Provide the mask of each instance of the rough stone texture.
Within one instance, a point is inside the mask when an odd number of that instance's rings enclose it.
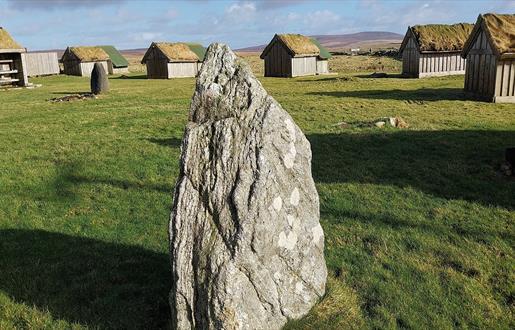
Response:
[[[209,47],[205,61],[199,74],[190,112],[190,119],[183,139],[180,175],[176,184],[174,202],[169,228],[172,270],[172,288],[170,297],[173,329],[279,329],[290,319],[298,318],[306,314],[324,293],[327,273],[324,257],[324,234],[319,222],[319,199],[311,174],[311,155],[310,144],[288,114],[265,90],[246,65],[226,45],[214,44]]]
[[[105,93],[109,91],[109,84],[107,74],[104,69],[102,65],[99,63],[95,63],[92,71],[91,78],[90,83],[91,81],[91,92],[96,95],[103,93]]]

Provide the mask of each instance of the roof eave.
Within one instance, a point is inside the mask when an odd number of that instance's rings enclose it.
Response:
[[[503,53],[505,54],[501,54],[499,57],[500,60],[510,59],[514,59],[515,57],[515,53]]]
[[[436,50],[432,50],[428,51],[423,50],[419,53],[426,54],[444,53],[462,53],[463,50],[444,50],[440,51]]]
[[[0,49],[0,53],[25,53],[26,51],[26,49],[22,48],[18,48],[20,49]]]

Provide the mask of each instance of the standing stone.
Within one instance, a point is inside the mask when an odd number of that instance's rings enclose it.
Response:
[[[311,145],[289,115],[264,89],[248,67],[224,44],[213,44],[208,49],[204,63],[199,73],[182,145],[180,173],[175,189],[174,203],[169,228],[172,271],[172,288],[170,296],[173,329],[280,329],[287,321],[304,316],[324,293],[327,273],[324,257],[324,234],[319,222],[319,199],[311,174]]]
[[[91,76],[91,92],[96,95],[103,93],[105,93],[109,91],[109,84],[107,74],[104,69],[104,67],[98,62],[94,64],[94,67]]]

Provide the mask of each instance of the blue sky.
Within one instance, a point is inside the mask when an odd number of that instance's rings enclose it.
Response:
[[[290,0],[264,1],[217,1],[213,0],[185,1],[87,0],[0,0],[0,25],[8,29],[15,39],[30,50],[64,48],[69,45],[85,45],[112,44],[122,49],[147,47],[151,41],[196,41],[206,45],[215,41],[225,42],[234,48],[238,48],[266,43],[272,38],[274,33],[337,34],[365,31],[386,31],[404,33],[408,25],[434,23],[474,22],[478,14],[488,12],[515,13],[515,0],[413,0],[405,1],[383,0],[351,0],[329,1]]]

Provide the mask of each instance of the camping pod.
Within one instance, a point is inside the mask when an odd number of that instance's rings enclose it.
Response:
[[[328,50],[323,47],[316,39],[307,37],[299,34],[276,34],[259,57],[264,60],[265,70],[265,77],[293,77],[323,74],[329,74],[328,60],[331,56]]]
[[[468,64],[466,69],[464,90],[476,98],[494,102],[498,102],[515,103],[515,15],[511,14],[485,14],[479,16],[472,32],[466,43],[462,53],[463,58],[466,58]]]
[[[463,74],[465,74],[466,60],[461,57],[461,52],[467,39],[473,28],[472,24],[461,23],[452,25],[432,24],[409,27],[401,44],[399,52],[402,56],[402,74],[407,77],[417,78]]]

